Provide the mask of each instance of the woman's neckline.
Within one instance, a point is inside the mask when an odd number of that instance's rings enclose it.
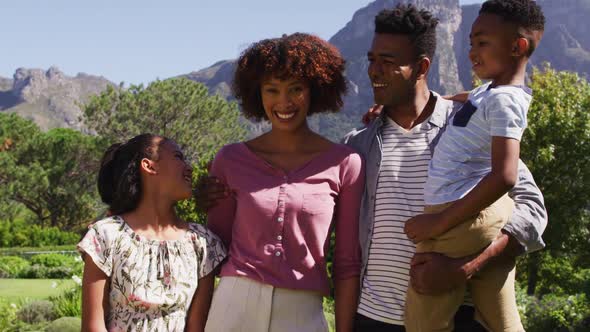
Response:
[[[245,151],[250,155],[267,166],[284,174],[289,175],[294,174],[303,170],[318,160],[323,158],[330,153],[335,150],[338,144],[332,142],[328,148],[314,156],[307,161],[301,165],[293,169],[289,170],[285,170],[271,163],[257,153],[248,146],[247,142],[241,142],[240,144]]]

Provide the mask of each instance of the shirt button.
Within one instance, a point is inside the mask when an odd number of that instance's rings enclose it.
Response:
[[[280,235],[278,235],[277,238],[277,240],[281,241],[282,240],[282,236]]]
[[[284,220],[284,218],[280,217],[277,219],[277,222],[283,222]]]
[[[288,176],[283,176],[284,181],[285,180],[288,180]]]
[[[277,251],[275,254],[276,257],[277,255],[277,257],[281,255],[281,253]]]
[[[284,202],[283,201],[279,201],[278,203],[280,207],[281,205],[281,208],[284,204]]]

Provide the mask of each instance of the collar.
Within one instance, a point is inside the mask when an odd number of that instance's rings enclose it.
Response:
[[[453,108],[453,102],[449,100],[445,99],[436,92],[431,90],[431,94],[436,98],[434,109],[430,117],[425,121],[430,124],[439,128],[443,128],[446,124],[448,116],[451,112]],[[377,118],[376,118],[372,125],[377,129],[380,129],[386,122],[385,117],[388,115],[384,112]]]

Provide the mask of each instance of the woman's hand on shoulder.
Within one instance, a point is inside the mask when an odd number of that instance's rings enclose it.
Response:
[[[224,183],[220,181],[217,177],[211,176],[203,176],[198,179],[197,184],[193,192],[193,197],[195,198],[197,209],[202,212],[206,212],[212,207],[216,205],[218,201],[227,197],[233,195],[233,191]]]

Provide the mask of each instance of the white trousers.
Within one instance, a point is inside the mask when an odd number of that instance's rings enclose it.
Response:
[[[323,296],[316,292],[278,288],[243,277],[222,277],[220,282],[214,294],[206,326],[205,332],[235,332],[239,331],[248,332],[328,332],[328,325],[323,313]]]

